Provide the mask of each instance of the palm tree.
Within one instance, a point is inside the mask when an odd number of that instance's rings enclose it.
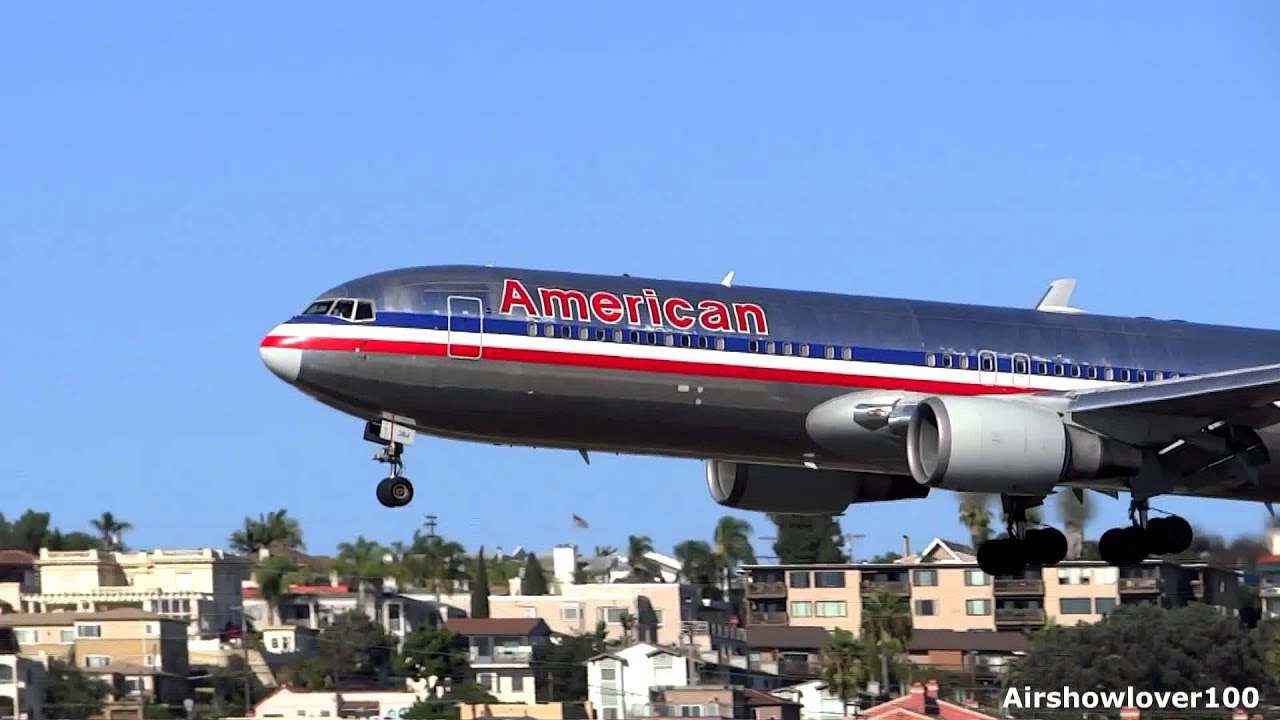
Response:
[[[338,547],[338,551],[336,567],[340,575],[351,585],[357,589],[359,610],[366,613],[365,600],[367,589],[372,586],[375,590],[374,595],[374,621],[381,624],[382,583],[387,577],[400,575],[400,570],[394,566],[394,555],[389,563],[386,556],[391,555],[390,550],[381,544],[360,536],[354,541],[341,543]]]
[[[869,656],[877,658],[881,668],[883,691],[888,692],[890,675],[889,670],[890,662],[906,652],[912,629],[912,617],[908,599],[901,596],[880,592],[864,598],[862,611],[863,619],[863,636]]]
[[[123,534],[134,528],[130,523],[118,519],[110,512],[103,512],[99,518],[92,521],[92,526],[97,530],[101,537],[100,547],[104,552],[124,551]]]
[[[260,595],[268,606],[268,624],[280,624],[280,615],[279,610],[282,599],[288,595],[290,586],[300,568],[289,558],[278,556],[269,556],[260,560],[255,567],[254,574]]]
[[[960,522],[969,532],[972,544],[975,549],[992,536],[991,523],[993,519],[991,509],[993,495],[985,493],[961,493],[959,500],[960,504],[959,517]]]
[[[407,545],[399,542],[393,544],[392,551],[396,563],[402,570],[403,577],[408,583],[438,595],[454,591],[458,583],[467,579],[465,564],[465,548],[459,543],[447,540],[437,535],[416,531],[411,543]]]
[[[627,561],[631,569],[630,580],[653,580],[659,578],[657,564],[651,559],[647,557],[647,553],[654,552],[651,537],[639,535],[632,535],[628,538]]]
[[[869,676],[864,660],[865,650],[861,642],[847,630],[838,628],[833,631],[828,644],[823,650],[821,678],[833,695],[841,699],[845,716],[851,700],[857,695]]]
[[[617,547],[605,545],[606,546],[596,545],[594,549],[594,553],[596,557],[606,557],[614,554],[618,552]]]
[[[723,597],[716,581],[720,576],[720,563],[710,544],[704,541],[689,540],[677,544],[674,549],[674,554],[681,562],[681,574],[685,582],[699,586],[701,596],[705,598]]]
[[[1063,527],[1068,543],[1068,551],[1065,559],[1075,560],[1080,558],[1083,548],[1087,523],[1093,518],[1095,506],[1087,501],[1086,497],[1082,493],[1079,498],[1070,490],[1057,492],[1058,500],[1057,509],[1063,523]]]
[[[628,609],[619,616],[619,623],[623,632],[622,641],[622,645],[625,647],[630,645],[637,622],[636,618]]]
[[[744,519],[731,516],[723,516],[718,521],[713,534],[717,557],[722,575],[723,591],[728,595],[730,574],[741,564],[756,562],[756,557],[749,538],[753,532],[752,526]]]
[[[229,541],[232,548],[245,554],[257,554],[260,550],[275,547],[281,547],[293,550],[301,550],[305,548],[302,531],[297,520],[288,516],[287,510],[281,509],[276,511],[259,515],[258,520],[246,516],[242,529],[235,531],[230,537]]]

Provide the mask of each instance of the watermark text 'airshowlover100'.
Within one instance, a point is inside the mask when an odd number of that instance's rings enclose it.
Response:
[[[1028,686],[1008,688],[1001,702],[1004,708],[1047,710],[1083,710],[1132,708],[1185,710],[1194,709],[1217,710],[1252,709],[1259,706],[1261,699],[1258,689],[1251,687],[1239,688],[1232,687],[1207,689],[1202,691],[1147,691],[1130,687],[1120,690],[1077,691],[1065,686],[1060,690],[1036,690]]]

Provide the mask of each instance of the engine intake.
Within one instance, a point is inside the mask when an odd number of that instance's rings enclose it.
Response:
[[[907,476],[741,463],[716,460],[706,462],[707,481],[711,496],[719,505],[746,510],[801,515],[832,515],[844,512],[850,504],[927,497],[930,488],[914,482]]]
[[[1062,481],[1125,477],[1135,475],[1141,466],[1141,453],[1137,448],[1074,426],[1067,425],[1056,412],[1014,400],[996,398],[935,396],[922,400],[915,409],[907,430],[907,453],[910,472],[918,484],[960,491],[1045,494]]]

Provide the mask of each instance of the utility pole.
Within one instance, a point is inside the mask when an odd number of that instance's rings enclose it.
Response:
[[[427,529],[427,533],[429,537],[435,537],[437,524],[437,516],[433,514],[427,514],[425,526]]]
[[[249,650],[247,642],[247,615],[243,605],[239,607],[240,621],[240,627],[241,635],[240,640],[243,652],[245,664],[245,716],[248,717],[251,711],[252,705],[252,679],[253,675],[249,655]]]
[[[846,554],[851,562],[854,562],[855,560],[852,550],[854,540],[865,538],[865,534],[859,534],[847,533],[843,535],[846,547]]]

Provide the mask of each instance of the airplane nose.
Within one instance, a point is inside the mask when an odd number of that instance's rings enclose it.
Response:
[[[267,368],[278,377],[288,383],[295,383],[300,372],[302,350],[298,349],[268,346],[261,346],[260,355]]]

